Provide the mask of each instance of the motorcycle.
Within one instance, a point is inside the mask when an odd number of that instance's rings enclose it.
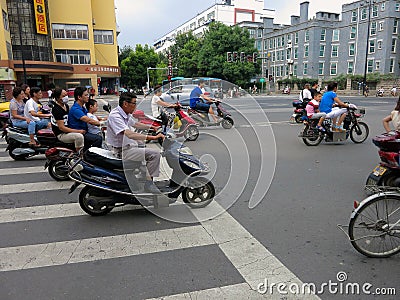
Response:
[[[400,145],[399,140],[400,136],[400,132],[396,132],[393,134],[384,134],[376,136],[372,141],[379,149],[378,153],[380,158],[380,162],[371,172],[367,178],[365,189],[368,191],[369,188],[376,186],[387,186],[400,187],[400,164],[399,157]]]
[[[160,194],[148,193],[143,190],[146,179],[146,168],[143,162],[126,162],[116,158],[111,151],[93,147],[86,151],[83,159],[78,156],[69,159],[69,177],[76,182],[71,187],[69,193],[71,193],[81,184],[86,185],[79,194],[79,203],[82,209],[90,215],[95,216],[107,215],[114,207],[123,206],[128,204],[159,207],[166,207],[175,202],[180,194],[185,203],[192,208],[199,208],[204,207],[211,203],[215,195],[215,189],[213,183],[201,175],[209,173],[209,167],[197,159],[192,153],[189,148],[176,141],[174,133],[168,133],[163,143],[163,150],[162,155],[166,160],[169,166],[173,170],[170,180],[156,181],[155,185],[159,188]]]
[[[290,120],[290,121],[294,121],[297,123],[301,123],[308,118],[306,116],[306,112],[305,108],[308,102],[309,101],[297,101],[299,100],[291,102],[293,107],[294,107],[294,112],[291,117]]]
[[[141,123],[152,126],[156,128],[168,127],[172,128],[176,123],[176,118],[178,118],[180,124],[178,133],[176,132],[177,137],[183,136],[186,140],[190,141],[194,141],[198,138],[199,134],[198,127],[196,123],[182,108],[182,107],[178,101],[174,108],[175,112],[171,113],[166,110],[167,120],[166,125],[161,119],[151,116],[147,115],[141,110],[135,110],[132,115],[135,118]],[[162,131],[162,129],[149,129],[148,134],[152,135],[156,135]],[[158,143],[162,144],[162,138]]]
[[[216,122],[210,119],[210,117],[208,113],[198,111],[189,107],[188,110],[190,117],[198,123],[200,127],[217,126],[221,125],[224,129],[230,129],[233,127],[234,123],[233,119],[230,113],[221,105],[221,101],[217,100],[214,100],[214,104],[216,105],[217,110],[217,114],[220,118],[221,119]]]
[[[344,132],[336,132],[331,130],[332,123],[331,119],[325,119],[321,126],[325,129],[325,133],[316,127],[318,123],[319,119],[306,119],[304,129],[299,135],[307,146],[317,146],[325,139],[326,142],[339,142],[344,141],[348,139],[348,136],[355,143],[363,143],[367,138],[369,133],[369,129],[368,125],[360,120],[365,113],[365,109],[360,109],[358,114],[355,112],[357,108],[347,108],[347,114],[344,120],[343,124]]]
[[[289,87],[285,87],[282,91],[282,94],[285,94],[290,95],[291,89]]]
[[[378,90],[376,94],[376,97],[383,97],[384,95],[384,91],[382,90]]]

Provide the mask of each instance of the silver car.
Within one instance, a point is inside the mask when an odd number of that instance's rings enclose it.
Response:
[[[197,87],[197,85],[179,85],[169,89],[162,93],[161,97],[165,102],[176,103],[178,100],[182,106],[189,106],[190,102],[190,95],[193,89]],[[212,92],[210,87],[205,85],[203,93],[208,96],[213,97],[213,92]]]

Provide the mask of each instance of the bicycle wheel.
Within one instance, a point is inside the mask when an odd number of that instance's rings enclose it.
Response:
[[[400,194],[382,194],[372,199],[368,202],[360,207],[351,218],[349,226],[349,237],[354,248],[359,252],[369,257],[380,258],[388,257],[400,252]]]
[[[369,129],[367,124],[363,122],[358,122],[358,124],[355,124],[351,127],[350,132],[350,136],[351,140],[355,143],[363,143],[367,138],[369,134]]]

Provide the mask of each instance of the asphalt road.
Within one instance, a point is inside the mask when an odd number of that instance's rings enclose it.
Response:
[[[213,179],[218,195],[215,202],[224,207],[229,207],[228,213],[209,221],[186,224],[171,222],[155,216],[143,209],[129,209],[114,212],[104,217],[96,218],[85,215],[76,204],[78,194],[67,195],[69,183],[55,183],[42,168],[44,164],[43,156],[23,162],[11,161],[6,152],[0,152],[0,272],[1,299],[144,299],[158,297],[165,299],[257,299],[261,294],[250,290],[266,280],[268,284],[289,283],[295,284],[312,283],[318,287],[329,282],[340,283],[337,273],[346,272],[347,278],[343,283],[372,284],[371,292],[378,288],[400,288],[399,255],[388,259],[368,259],[354,250],[344,233],[337,228],[337,224],[348,224],[354,200],[360,200],[364,198],[363,186],[370,171],[379,161],[377,149],[370,140],[373,136],[382,132],[381,119],[394,108],[396,100],[392,98],[342,98],[366,109],[365,122],[369,125],[370,133],[368,140],[362,144],[355,144],[350,141],[334,144],[322,143],[317,147],[307,147],[297,136],[302,128],[302,124],[289,124],[292,97],[257,97],[255,102],[245,98],[226,100],[235,120],[235,128],[230,130],[207,128],[202,130],[198,141],[187,143],[195,154],[212,154],[212,160],[218,168]],[[330,291],[325,286],[325,293],[318,295],[321,299],[373,299],[379,296]],[[275,289],[273,295],[265,294],[265,298],[286,299],[309,299],[311,296],[279,294]],[[267,193],[255,208],[248,209],[260,194],[252,193],[259,189]],[[145,99],[139,108],[149,109]],[[392,294],[378,298],[396,299]],[[109,99],[112,105],[116,105],[116,99]],[[0,150],[7,146],[2,141]]]

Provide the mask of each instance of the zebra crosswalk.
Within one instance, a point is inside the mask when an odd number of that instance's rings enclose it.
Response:
[[[257,287],[267,277],[270,281],[301,284],[300,280],[227,212],[219,213],[223,211],[216,200],[206,208],[215,211],[218,216],[212,219],[191,224],[179,224],[160,219],[141,207],[129,206],[117,209],[105,217],[90,217],[81,210],[77,201],[77,193],[67,195],[71,182],[56,182],[49,179],[35,183],[35,177],[46,176],[43,168],[44,160],[39,159],[18,163],[12,168],[7,153],[0,153],[0,179],[4,180],[0,187],[0,281],[1,299],[111,299],[245,299],[282,298],[277,295],[263,295],[257,292]],[[193,210],[193,214],[202,220],[202,210]],[[300,299],[299,294],[292,298],[286,294],[286,299]],[[0,147],[4,147],[4,142],[0,142]]]

